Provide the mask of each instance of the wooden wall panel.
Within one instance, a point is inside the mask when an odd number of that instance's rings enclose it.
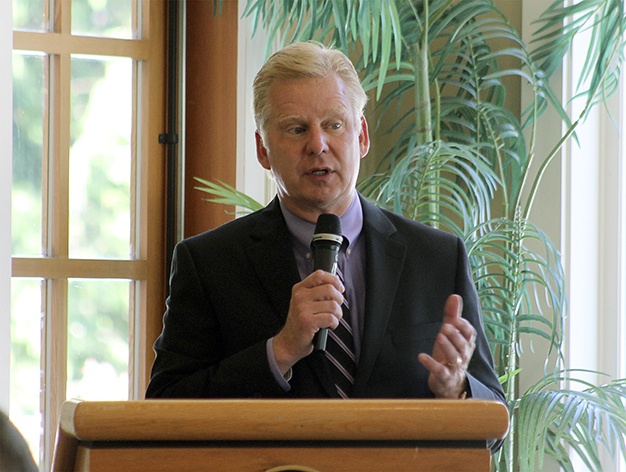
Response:
[[[218,179],[235,186],[236,177],[236,152],[237,112],[236,99],[237,77],[237,44],[238,0],[224,0],[221,15],[213,15],[213,0],[187,0],[186,51],[186,75],[185,198],[185,213],[184,236],[190,236],[218,226],[233,219],[233,208],[204,201],[206,194],[196,189],[195,176],[210,180]]]

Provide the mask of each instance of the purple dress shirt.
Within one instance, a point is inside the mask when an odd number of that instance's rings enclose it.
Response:
[[[351,323],[353,331],[355,352],[357,363],[360,355],[361,336],[363,329],[363,322],[365,298],[365,247],[364,238],[360,237],[363,224],[363,215],[361,203],[355,191],[352,202],[347,211],[340,216],[344,240],[339,256],[339,269],[343,272],[346,299],[350,308]],[[315,228],[315,224],[302,219],[288,210],[281,203],[281,209],[292,238],[292,245],[301,280],[313,272],[314,263],[310,245]],[[283,377],[278,368],[273,353],[273,337],[267,341],[267,352],[270,365],[276,379],[286,391],[290,389],[288,378]]]

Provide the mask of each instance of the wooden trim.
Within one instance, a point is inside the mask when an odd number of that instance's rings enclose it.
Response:
[[[143,260],[104,260],[70,259],[62,257],[55,258],[12,258],[12,272],[14,277],[25,277],[54,279],[73,278],[91,278],[106,279],[110,278],[144,280],[148,279],[148,263]]]
[[[65,33],[69,34],[71,26],[71,18],[69,18],[69,13],[71,10],[71,0],[52,0],[52,5],[51,5],[54,10],[53,17],[51,20],[51,24],[54,32],[58,32]]]
[[[98,55],[128,57],[138,60],[146,60],[150,55],[150,43],[146,40],[121,39],[78,36],[56,33],[45,33],[14,31],[13,36],[15,50],[32,50],[54,55],[70,54]]]
[[[409,472],[490,472],[490,452],[484,448],[457,447],[448,444],[439,448],[419,442],[392,443],[386,442],[373,444],[354,441],[335,443],[323,443],[319,441],[303,444],[284,441],[279,443],[265,442],[259,444],[223,447],[223,444],[203,445],[194,444],[181,446],[179,442],[165,448],[152,445],[135,447],[124,444],[108,444],[104,447],[98,448],[80,443],[77,447],[73,471],[128,472],[169,472],[173,470],[193,471],[206,470],[213,472],[327,472],[381,471]]]
[[[166,148],[159,143],[158,136],[165,131],[165,94],[166,18],[167,2],[163,0],[143,0],[143,33],[150,46],[148,60],[142,64],[143,69],[139,75],[139,85],[142,107],[138,112],[140,120],[146,123],[141,136],[141,156],[138,161],[139,171],[145,181],[141,188],[139,213],[141,227],[139,244],[140,248],[139,258],[147,260],[147,272],[150,276],[136,284],[140,309],[136,311],[135,325],[140,328],[135,337],[138,361],[136,366],[134,391],[132,398],[143,398],[154,359],[153,344],[161,330],[163,313],[165,308],[166,281],[165,226],[165,198]]]
[[[185,181],[185,206],[184,235],[190,236],[218,226],[234,218],[234,208],[207,202],[204,193],[194,188],[199,184],[193,178],[200,177],[209,180],[220,180],[234,186],[236,185],[237,110],[237,54],[239,13],[237,0],[223,2],[221,16],[213,15],[213,2],[201,0],[187,0],[186,5],[187,10],[186,51]]]
[[[58,76],[55,72],[58,68],[56,64],[55,57],[45,56],[43,73],[44,75],[43,84],[44,90],[42,94],[43,109],[42,118],[42,167],[41,184],[42,190],[41,194],[42,198],[41,217],[42,231],[40,243],[45,254],[52,254],[50,227],[51,209],[51,187],[53,180],[51,176],[53,176],[51,155],[55,153],[54,145],[50,147],[49,143],[56,143],[59,139],[51,139],[54,135],[55,125],[59,119],[59,112],[52,107],[53,103],[50,99],[44,100],[43,97],[54,94],[53,84],[58,82]]]
[[[139,402],[66,402],[63,407],[52,472],[69,470],[94,471],[191,470],[232,471],[315,471],[392,470],[396,471],[449,472],[465,471],[488,472],[491,466],[487,440],[504,437],[508,427],[508,411],[502,403],[477,400],[362,400],[154,400]]]
[[[48,217],[48,230],[51,238],[45,256],[67,257],[69,252],[69,190],[71,127],[71,58],[69,54],[63,54],[51,57],[53,68],[52,81],[50,85],[51,93],[50,109],[53,111],[51,127],[53,135],[51,155],[50,179],[51,185],[49,198]]]
[[[43,379],[42,392],[44,392],[45,430],[43,443],[45,451],[50,451],[53,444],[54,434],[58,427],[62,406],[66,398],[67,374],[67,347],[68,335],[67,331],[68,321],[68,282],[65,278],[61,280],[48,280],[44,283],[45,287],[45,312],[49,314],[44,319],[43,335],[44,339],[42,354],[42,363],[45,367]],[[46,459],[50,460],[50,454],[46,454]]]
[[[231,441],[279,440],[306,441],[323,436],[327,440],[339,440],[349,438],[357,440],[482,440],[505,437],[508,427],[508,411],[502,403],[482,400],[424,400],[364,399],[342,400],[319,399],[307,400],[156,400],[121,402],[90,402],[68,401],[63,409],[62,426],[65,431],[82,441],[118,441],[138,439],[145,441],[193,441],[202,440]],[[293,428],[285,428],[286,424],[298,425]]]

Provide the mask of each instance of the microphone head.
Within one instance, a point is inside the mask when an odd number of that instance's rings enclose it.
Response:
[[[336,215],[332,214],[320,214],[317,221],[312,241],[315,241],[320,239],[336,241],[340,245],[343,241],[341,222],[340,218]]]

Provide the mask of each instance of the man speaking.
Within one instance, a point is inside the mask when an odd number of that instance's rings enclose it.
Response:
[[[257,157],[260,164],[272,173],[277,185],[277,197],[266,208],[179,243],[174,251],[170,290],[162,332],[155,344],[156,357],[146,397],[157,398],[477,398],[504,401],[482,325],[481,311],[462,239],[381,209],[366,201],[355,189],[361,159],[367,155],[370,146],[367,122],[363,114],[367,99],[352,63],[342,52],[313,43],[295,43],[274,54],[261,69],[253,83]],[[337,255],[336,271],[315,269],[312,241],[320,215],[335,215],[340,221],[341,235]],[[328,329],[326,347],[315,348],[316,335]]]

